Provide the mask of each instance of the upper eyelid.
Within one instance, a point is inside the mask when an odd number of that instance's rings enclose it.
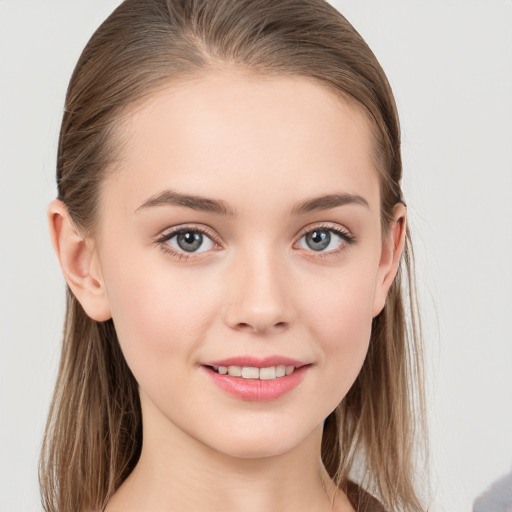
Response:
[[[337,223],[329,222],[330,221],[323,222],[319,221],[308,225],[304,227],[297,233],[296,237],[299,239],[306,234],[317,229],[323,229],[332,231],[336,232],[340,232],[346,235],[351,238],[355,238],[354,234],[350,230],[344,226]]]
[[[156,242],[168,240],[174,236],[181,233],[189,231],[195,232],[193,231],[199,232],[208,236],[217,243],[221,243],[221,238],[214,230],[207,226],[203,225],[199,226],[190,224],[184,224],[176,226],[169,227],[161,231],[155,238]]]

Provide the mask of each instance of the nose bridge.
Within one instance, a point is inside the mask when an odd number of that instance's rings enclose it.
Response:
[[[292,320],[292,309],[290,291],[286,285],[286,272],[282,254],[268,245],[258,244],[251,244],[251,246],[245,249],[234,257],[229,272],[229,288],[227,300],[226,320],[230,327],[262,333],[272,330],[285,328]]]

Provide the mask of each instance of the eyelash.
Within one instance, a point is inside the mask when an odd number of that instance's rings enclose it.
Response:
[[[325,231],[336,235],[341,239],[340,246],[333,250],[329,251],[317,251],[304,249],[305,252],[308,253],[308,257],[315,258],[325,258],[334,256],[346,249],[349,246],[357,243],[357,238],[347,230],[339,227],[340,226],[325,223],[307,227],[302,230],[295,245],[301,241],[305,236],[316,231]]]
[[[215,234],[201,226],[189,226],[185,225],[164,234],[156,239],[154,243],[158,244],[162,251],[171,255],[181,261],[182,260],[186,261],[192,256],[197,253],[192,252],[188,254],[186,252],[182,252],[175,249],[168,244],[169,240],[181,234],[189,232],[194,233],[199,233],[208,237],[216,247],[220,245],[216,240]]]
[[[181,234],[189,232],[194,233],[199,233],[208,237],[216,247],[220,246],[216,236],[210,231],[200,226],[187,226],[185,225],[163,234],[154,241],[164,252],[181,261],[185,261],[192,257],[197,257],[198,253],[192,252],[188,253],[179,251],[170,246],[168,242],[173,238]],[[327,252],[301,249],[310,254],[309,257],[316,258],[323,258],[332,256],[344,250],[345,247],[357,243],[356,237],[347,230],[341,229],[340,227],[327,224],[321,224],[303,229],[294,245],[294,246],[300,242],[305,236],[315,231],[325,231],[338,236],[341,240],[340,247]],[[205,253],[210,251],[201,251]]]

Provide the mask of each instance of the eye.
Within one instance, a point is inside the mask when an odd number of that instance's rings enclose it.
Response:
[[[333,252],[343,247],[343,245],[353,243],[354,237],[347,232],[332,228],[326,228],[320,227],[307,232],[299,239],[298,246],[299,248],[309,250],[316,252]]]
[[[201,253],[214,249],[216,247],[216,243],[204,232],[196,228],[182,228],[166,234],[157,241],[162,244],[163,248],[183,255]]]

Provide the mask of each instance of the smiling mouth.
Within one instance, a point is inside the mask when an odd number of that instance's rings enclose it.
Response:
[[[222,390],[238,399],[263,402],[276,400],[294,390],[304,379],[313,364],[279,356],[271,356],[264,358],[259,358],[243,356],[204,363],[201,366],[212,382]]]
[[[278,379],[292,374],[296,370],[295,366],[282,365],[258,368],[259,367],[239,366],[231,365],[233,366],[207,366],[208,368],[221,375],[227,375],[244,379],[263,380],[269,380]]]

